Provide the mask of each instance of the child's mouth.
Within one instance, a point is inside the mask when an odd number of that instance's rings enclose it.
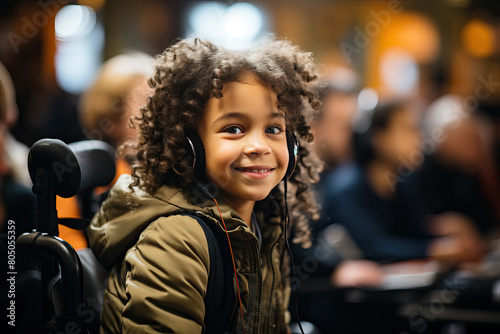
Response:
[[[248,167],[235,167],[235,170],[241,173],[241,174],[254,180],[264,179],[268,177],[275,169],[267,166],[252,166]]]
[[[275,169],[274,168],[264,169],[245,168],[237,168],[235,169],[242,172],[257,173],[266,173],[271,171]]]
[[[251,173],[256,173],[261,174],[270,172],[274,170],[276,168],[265,168],[247,167],[236,167],[235,169],[238,171],[242,172]]]

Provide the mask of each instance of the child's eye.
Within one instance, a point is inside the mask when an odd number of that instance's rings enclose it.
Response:
[[[283,132],[284,131],[280,128],[282,127],[276,126],[271,126],[266,129],[266,133],[273,134],[279,134]]]
[[[232,134],[238,134],[243,133],[243,131],[240,127],[236,126],[228,126],[230,127],[226,127],[223,131],[224,132]]]

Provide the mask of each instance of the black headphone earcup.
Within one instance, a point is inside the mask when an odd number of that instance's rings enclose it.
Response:
[[[193,152],[193,167],[195,175],[198,180],[204,180],[205,176],[205,169],[206,163],[205,152],[204,148],[203,143],[197,132],[193,130],[190,130],[186,132],[187,139],[191,148]]]
[[[287,169],[285,176],[286,179],[290,178],[294,171],[296,167],[298,159],[299,143],[297,137],[292,133],[287,133],[286,137],[287,141],[287,145],[289,154],[289,161]]]

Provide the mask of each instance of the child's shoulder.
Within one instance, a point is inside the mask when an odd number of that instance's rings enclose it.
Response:
[[[172,243],[185,241],[194,244],[204,239],[202,228],[194,218],[180,215],[188,209],[189,202],[182,203],[182,194],[172,189],[166,189],[157,195],[153,196],[137,188],[132,191],[129,186],[133,180],[129,175],[122,175],[115,184],[98,212],[93,218],[88,230],[89,241],[92,249],[101,262],[107,267],[112,267],[125,253],[143,238],[147,236],[151,240],[164,245]]]
[[[157,245],[157,248],[164,249],[168,251],[189,250],[189,253],[197,254],[208,261],[208,246],[204,230],[196,219],[192,216],[181,214],[174,214],[164,217],[160,217],[151,223],[141,234],[135,248],[141,249],[145,246]]]

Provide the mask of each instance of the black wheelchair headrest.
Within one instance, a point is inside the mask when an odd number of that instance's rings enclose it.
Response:
[[[103,141],[95,140],[87,140],[69,144],[69,146],[75,154],[81,169],[81,181],[79,193],[85,193],[97,187],[107,185],[113,181],[116,172],[115,155],[115,151],[113,147]]]
[[[34,185],[38,184],[37,180],[37,176],[40,170],[45,171],[48,176],[50,184],[53,188],[56,195],[66,198],[76,195],[80,186],[81,178],[81,170],[77,159],[73,151],[64,143],[57,139],[41,139],[34,144],[30,149],[28,157],[28,167],[31,179]],[[38,194],[40,190],[34,188],[34,192]]]
[[[31,147],[28,157],[28,167],[33,184],[37,184],[36,180],[37,174],[40,169],[44,170],[49,176],[50,183],[54,190],[56,195],[66,198],[73,196],[79,193],[87,192],[96,187],[106,185],[113,181],[115,174],[115,150],[108,144],[98,140],[90,140],[72,143],[68,145],[57,139],[43,139],[38,141]]]

